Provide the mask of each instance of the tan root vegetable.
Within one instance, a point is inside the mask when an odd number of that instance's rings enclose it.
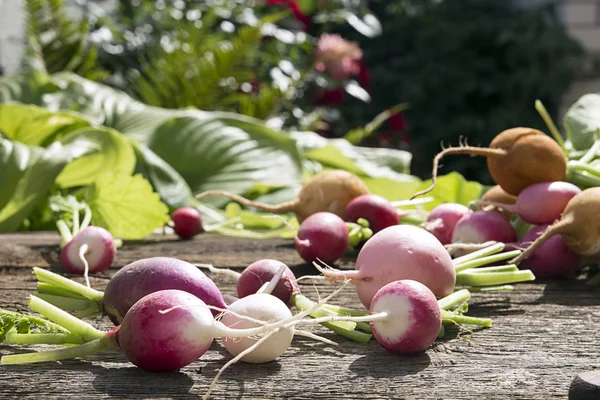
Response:
[[[343,218],[346,206],[351,200],[361,195],[369,193],[368,188],[360,178],[346,171],[340,170],[327,170],[315,175],[304,185],[297,198],[291,201],[273,205],[251,201],[241,196],[218,190],[209,190],[196,195],[197,199],[212,195],[223,196],[249,207],[253,207],[273,213],[295,212],[299,223],[309,216],[318,212],[327,211],[337,215]]]
[[[552,181],[560,181],[565,179],[567,164],[567,159],[559,145],[551,138],[538,130],[531,128],[518,127],[506,130],[497,135],[490,144],[489,148],[474,147],[463,144],[455,148],[450,147],[437,154],[433,161],[432,182],[430,187],[415,194],[412,198],[425,194],[431,191],[435,186],[439,161],[446,155],[459,154],[477,155],[487,157],[487,166],[490,174],[495,182],[507,193],[516,196],[525,188],[534,183]]]
[[[481,201],[486,202],[490,202],[504,204],[516,204],[517,197],[507,193],[498,185],[496,185],[490,189],[482,196]],[[489,205],[482,205],[484,204],[478,206],[477,210],[498,210],[497,206]],[[506,210],[501,212],[506,216],[510,216],[512,214]]]
[[[564,238],[567,247],[577,254],[593,259],[600,259],[600,212],[600,187],[594,187],[585,190],[571,199],[567,205],[561,218],[554,223],[541,235],[520,255],[510,262],[516,264],[525,259],[547,240],[554,235],[559,234]]]

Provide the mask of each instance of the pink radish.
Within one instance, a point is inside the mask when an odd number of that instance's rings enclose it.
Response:
[[[95,226],[87,226],[68,241],[61,251],[60,256],[62,265],[67,272],[75,274],[84,274],[89,287],[88,273],[94,273],[101,272],[109,268],[114,260],[117,250],[113,236],[106,229]]]
[[[355,222],[361,217],[369,222],[369,228],[375,233],[390,226],[399,224],[399,216],[398,211],[388,200],[381,196],[373,194],[364,194],[353,199],[346,207],[344,217],[346,221]]]
[[[515,204],[505,204],[494,202],[478,202],[483,205],[492,205],[516,214],[527,223],[536,225],[549,224],[560,218],[568,203],[573,197],[581,192],[580,188],[570,183],[561,181],[554,182],[542,182],[533,184],[524,189],[518,196]]]
[[[407,279],[419,281],[428,287],[436,296],[441,298],[450,294],[454,289],[456,278],[455,268],[451,257],[444,247],[436,237],[422,228],[410,225],[396,225],[385,229],[374,235],[367,241],[359,253],[354,271],[345,271],[329,269],[320,271],[330,280],[341,280],[350,279],[356,286],[357,293],[364,306],[368,308],[376,292],[387,284],[393,281]]]
[[[349,243],[349,231],[345,223],[341,218],[334,214],[329,212],[318,212],[307,217],[300,225],[295,241],[296,249],[298,253],[306,262],[311,263],[319,259],[326,263],[333,264],[346,253]]]
[[[488,211],[477,211],[463,216],[456,224],[452,237],[452,243],[483,243],[493,241],[505,243],[510,242],[514,242],[517,240],[516,231],[508,219],[500,213],[495,211],[490,210]]]
[[[283,263],[279,261],[271,259],[263,259],[255,262],[246,267],[239,276],[237,284],[237,295],[241,298],[254,294],[266,283],[267,283],[276,275],[280,268],[285,267],[285,271],[270,294],[282,300],[286,304],[290,304],[290,299],[293,293],[299,293],[300,289],[296,281],[296,278],[292,271]]]
[[[174,211],[171,216],[171,219],[173,223],[173,229],[178,236],[183,239],[189,239],[204,231],[201,216],[197,209],[190,207],[183,207]]]
[[[472,212],[468,207],[461,204],[455,203],[443,203],[432,209],[427,218],[424,228],[435,236],[444,245],[452,243],[452,235],[457,222],[464,216]]]
[[[554,235],[541,245],[527,258],[520,262],[519,267],[530,269],[538,279],[560,279],[570,276],[579,266],[581,261],[581,257],[568,248],[563,237],[559,235]],[[549,225],[541,225],[535,227],[527,232],[520,241],[520,246],[527,247],[548,229]]]

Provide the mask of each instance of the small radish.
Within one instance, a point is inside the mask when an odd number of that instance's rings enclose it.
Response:
[[[364,194],[353,199],[346,207],[344,217],[345,221],[356,222],[359,218],[363,218],[369,222],[369,228],[375,233],[390,226],[399,224],[399,214],[397,209],[388,200],[381,196],[373,194]]]
[[[513,204],[517,202],[517,197],[507,193],[498,185],[491,188],[485,192],[481,199],[482,202],[493,202],[505,204]],[[479,204],[476,210],[497,210],[497,207],[489,205]],[[501,211],[506,217],[510,217],[511,213],[503,210]]]
[[[455,203],[444,203],[437,206],[431,210],[423,227],[437,238],[444,245],[451,243],[452,235],[458,221],[464,216],[472,212],[468,207],[461,204]]]
[[[182,207],[174,211],[171,215],[171,219],[173,223],[173,230],[181,239],[188,239],[193,237],[198,234],[204,232],[201,215],[197,209],[190,207]]]
[[[260,293],[246,296],[232,303],[221,319],[222,323],[231,328],[239,329],[252,328],[260,326],[256,323],[239,317],[241,315],[265,322],[281,321],[292,318],[292,313],[286,304],[281,301],[275,299],[269,294]],[[289,327],[278,332],[272,336],[268,342],[264,343],[251,352],[239,360],[250,363],[262,363],[275,360],[287,350],[293,339],[294,335],[294,327]],[[225,337],[222,342],[226,348],[233,356],[237,356],[243,351],[249,348],[258,341],[250,337],[240,338]],[[268,307],[264,306],[268,303]]]
[[[217,190],[210,190],[199,194],[195,197],[199,199],[211,195],[223,196],[249,207],[253,207],[277,214],[290,212],[294,212],[299,222],[303,222],[307,217],[318,212],[326,211],[335,214],[340,217],[344,216],[346,205],[353,199],[361,195],[369,193],[367,186],[361,179],[349,172],[342,170],[329,170],[318,173],[305,184],[295,200],[276,205],[272,205],[255,202],[234,194]]]
[[[440,307],[435,296],[428,287],[419,282],[412,280],[393,281],[379,289],[373,297],[369,311],[371,315],[380,315],[385,314],[386,318],[370,322],[375,338],[380,345],[390,352],[398,354],[413,354],[423,352],[433,344],[440,330],[442,323]]]
[[[385,229],[374,235],[365,244],[359,253],[354,271],[345,271],[329,269],[320,271],[330,280],[341,280],[350,279],[356,286],[357,293],[364,306],[368,309],[376,292],[387,284],[393,281],[407,279],[415,280],[424,284],[438,297],[448,296],[454,290],[456,275],[454,264],[449,254],[437,238],[422,228],[410,225],[396,225]]]
[[[457,223],[454,229],[452,237],[452,243],[484,243],[489,241],[493,241],[505,243],[510,242],[515,242],[517,238],[515,229],[507,218],[498,212],[489,210],[491,211],[477,211],[463,216]]]
[[[560,218],[570,199],[581,192],[580,188],[570,183],[559,181],[557,182],[542,182],[533,184],[524,189],[519,195],[515,204],[506,204],[498,202],[482,201],[478,203],[485,205],[493,205],[509,212],[518,214],[521,219],[527,223],[536,225],[549,224]]]
[[[345,254],[348,248],[349,242],[349,231],[344,221],[338,216],[329,212],[319,212],[309,216],[300,225],[297,236],[295,238],[295,246],[298,253],[306,262],[311,263],[318,260],[331,264],[335,262]]]
[[[600,187],[593,187],[584,190],[572,198],[567,205],[563,213],[561,218],[548,227],[524,252],[513,260],[511,262],[518,264],[528,257],[540,246],[554,235],[558,234],[562,236],[567,246],[578,255],[595,260],[600,259],[600,237],[598,231],[600,225],[600,221],[598,211],[600,208]]]
[[[282,300],[286,304],[290,304],[292,294],[301,292],[296,280],[296,277],[287,265],[279,261],[271,259],[263,259],[255,262],[246,267],[239,276],[237,284],[237,295],[241,298],[257,293],[259,289],[269,282],[276,275],[280,268],[285,267],[285,271],[270,294]]]
[[[38,268],[34,268],[34,272],[40,282],[52,285],[56,288],[76,293],[90,300],[90,308],[95,307],[99,311],[108,316],[115,325],[120,324],[128,311],[139,299],[151,293],[162,290],[175,289],[186,291],[201,299],[208,305],[223,308],[227,308],[222,295],[213,281],[195,266],[179,259],[164,257],[153,257],[135,261],[123,267],[112,276],[108,283],[104,292],[84,287],[73,281],[51,272]],[[61,304],[61,308],[69,303],[69,298],[63,298]],[[218,311],[214,311],[215,316]]]
[[[94,273],[101,272],[109,268],[114,260],[117,250],[113,236],[104,228],[93,226],[87,226],[66,243],[60,253],[61,263],[66,271],[75,274],[84,274],[87,286],[90,287],[88,273]]]
[[[579,266],[581,261],[581,257],[568,248],[562,236],[558,235],[554,235],[541,245],[527,258],[520,262],[519,268],[528,268],[535,274],[536,278],[547,279],[558,279],[570,276]],[[528,231],[523,237],[520,242],[521,247],[525,247],[529,245],[539,237],[543,232],[547,230],[548,225],[540,225]]]
[[[436,155],[433,161],[432,182],[430,187],[415,194],[413,198],[430,192],[435,186],[439,161],[446,155],[459,154],[477,155],[486,157],[488,170],[494,181],[498,185],[506,192],[517,197],[521,191],[532,184],[540,182],[561,181],[565,179],[567,168],[567,159],[560,145],[541,131],[532,128],[518,127],[503,131],[494,138],[490,144],[489,148],[483,148],[464,145],[447,148]]]

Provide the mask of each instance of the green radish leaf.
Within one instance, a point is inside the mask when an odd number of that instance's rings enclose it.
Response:
[[[117,132],[107,128],[97,128],[87,127],[70,133],[61,140],[63,144],[72,146],[76,148],[91,149],[88,154],[75,160],[65,167],[58,177],[56,182],[62,188],[68,188],[87,185],[95,181],[97,176],[108,172],[120,173],[131,175],[135,166],[135,155],[129,140]]]
[[[49,192],[57,176],[75,155],[75,149],[64,146],[60,143],[55,143],[47,148],[28,146],[18,142],[0,138],[0,181],[2,190],[0,190],[0,232],[9,232],[17,230],[35,207]]]
[[[151,233],[156,229],[161,227],[169,221],[168,207],[160,201],[159,195],[153,191],[151,184],[139,174],[133,176],[122,174],[105,174],[98,177],[96,181],[85,190],[83,198],[92,210],[92,224],[107,229],[113,236],[124,239],[140,239]]]
[[[576,150],[588,150],[598,138],[598,129],[600,129],[600,94],[586,94],[580,98],[568,110],[564,117],[564,125],[567,132],[567,136],[571,141]]]
[[[88,121],[76,115],[65,112],[51,112],[41,107],[12,103],[14,104],[0,104],[0,132],[8,138],[28,145],[37,146],[43,146],[57,136],[89,125]]]

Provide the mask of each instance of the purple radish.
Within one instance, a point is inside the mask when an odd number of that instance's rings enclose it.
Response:
[[[554,182],[542,182],[533,184],[524,189],[518,196],[515,204],[505,204],[493,202],[479,202],[480,204],[496,206],[512,213],[518,214],[521,219],[530,224],[540,225],[552,223],[560,218],[568,203],[573,197],[581,192],[580,188],[570,183],[562,181]]]
[[[452,243],[452,235],[457,222],[464,216],[472,212],[468,207],[461,204],[455,203],[444,203],[437,206],[431,210],[423,227],[437,238],[444,245]]]
[[[277,273],[282,266],[285,266],[285,271],[279,280],[271,294],[289,305],[292,294],[301,292],[296,280],[296,278],[292,271],[282,262],[272,259],[262,259],[251,264],[243,270],[239,277],[237,284],[237,293],[238,297],[242,298],[256,293],[264,284],[269,282]]]
[[[346,208],[344,217],[346,221],[355,222],[361,217],[369,222],[369,228],[375,233],[390,226],[399,224],[399,215],[398,211],[388,200],[381,196],[373,194],[365,194],[355,198],[349,202]]]
[[[489,210],[487,211],[477,211],[463,216],[456,224],[452,237],[452,243],[483,243],[493,241],[505,243],[517,241],[516,231],[508,219],[499,212]]]
[[[370,322],[374,336],[379,344],[389,352],[408,355],[423,352],[433,344],[440,330],[442,322],[440,307],[435,296],[428,287],[419,282],[412,280],[402,280],[389,283],[377,291],[372,300],[370,308],[370,315],[385,313],[387,318]]]
[[[559,279],[569,277],[579,266],[581,261],[581,257],[568,248],[563,237],[559,235],[555,235],[551,237],[539,247],[527,258],[520,262],[519,268],[524,269],[530,269],[538,279]],[[549,225],[540,225],[529,230],[523,237],[520,242],[520,247],[527,247],[541,235],[546,231]]]
[[[390,282],[407,279],[414,280],[422,283],[426,286],[438,297],[444,297],[453,292],[456,280],[456,273],[452,258],[437,238],[422,228],[410,225],[396,225],[385,229],[372,236],[365,244],[359,253],[354,271],[345,271],[329,269],[320,271],[330,280],[341,280],[350,279],[356,286],[357,293],[361,301],[366,308],[370,307],[373,297],[377,291]]]
[[[95,226],[88,226],[75,235],[61,250],[60,257],[62,265],[67,272],[74,274],[84,274],[88,288],[89,282],[88,273],[94,273],[101,272],[109,268],[114,260],[117,250],[113,236],[106,229]]]
[[[204,231],[201,215],[197,209],[190,207],[183,207],[174,211],[171,216],[171,219],[173,223],[173,229],[178,236],[183,239],[189,239]]]
[[[295,241],[295,246],[298,253],[306,262],[311,263],[317,261],[317,259],[329,264],[333,264],[346,253],[349,243],[349,231],[345,223],[341,218],[334,214],[329,212],[318,212],[307,217],[300,225]]]

